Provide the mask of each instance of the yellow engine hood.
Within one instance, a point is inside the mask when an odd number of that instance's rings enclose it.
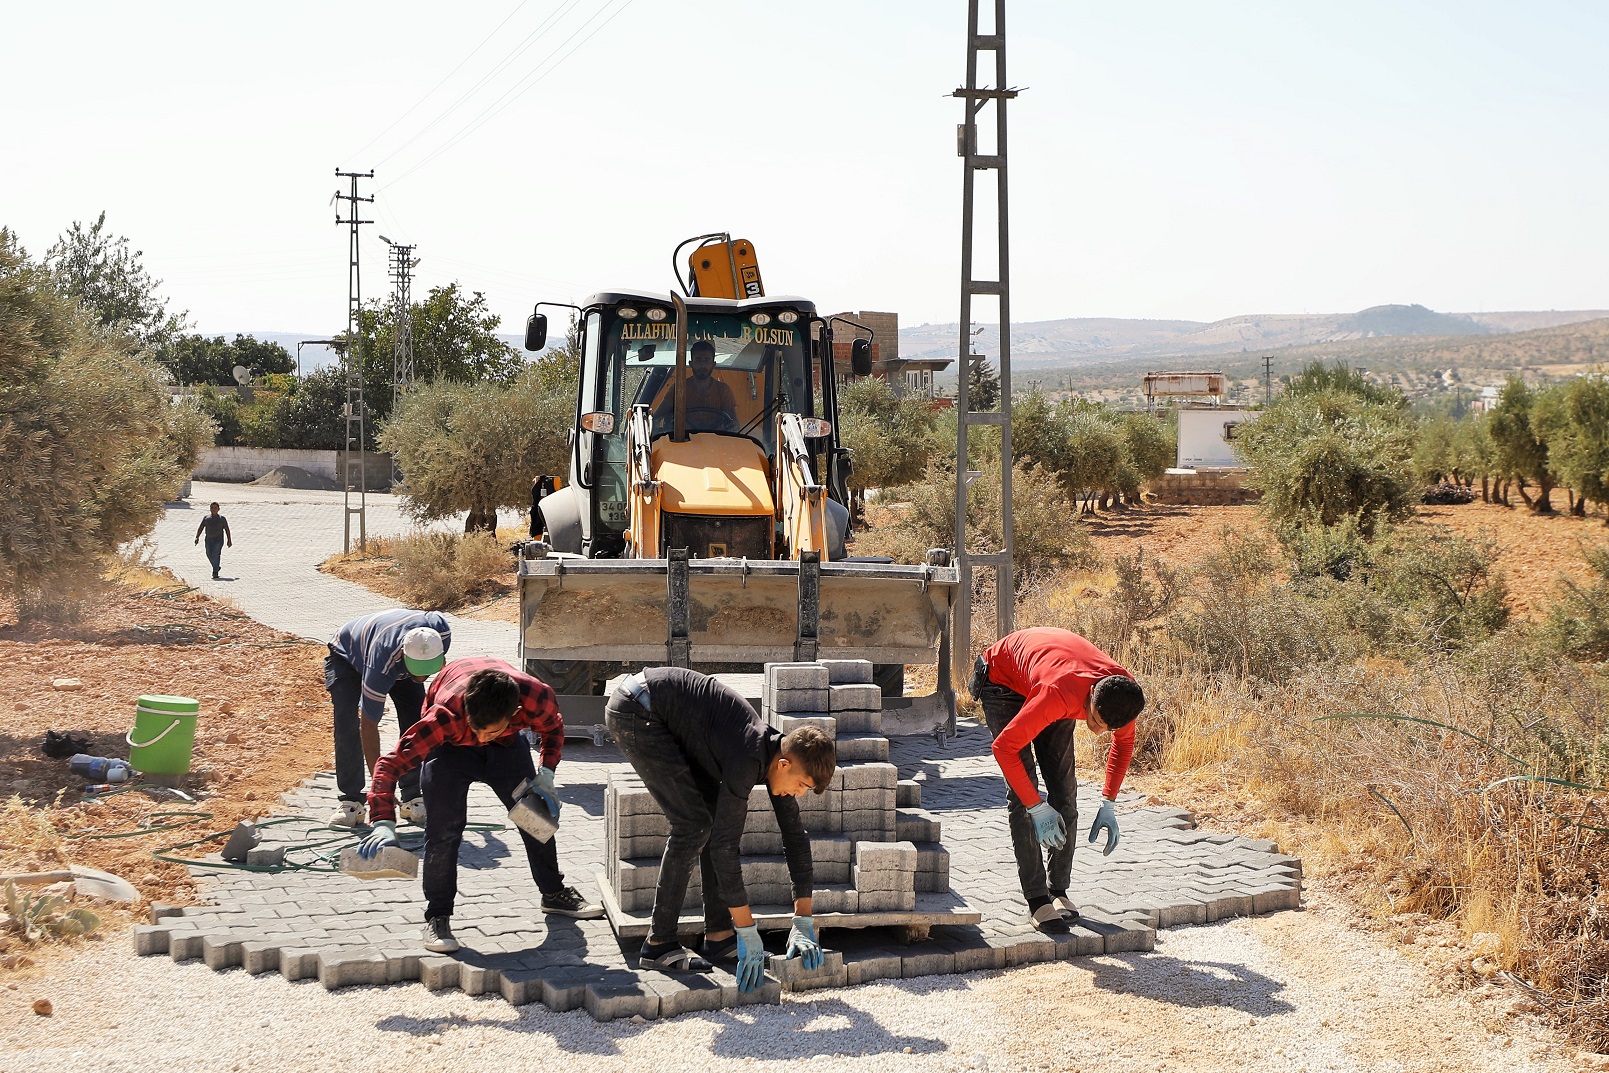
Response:
[[[693,433],[685,443],[675,443],[668,435],[655,440],[651,448],[652,469],[661,486],[661,509],[673,513],[724,516],[748,516],[771,515],[775,512],[769,485],[767,460],[760,446],[746,438],[708,433]]]

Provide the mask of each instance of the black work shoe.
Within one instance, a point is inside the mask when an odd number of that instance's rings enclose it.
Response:
[[[1048,903],[1033,911],[1031,918],[1037,930],[1045,934],[1068,934],[1070,929],[1057,907],[1052,903]]]
[[[443,916],[428,919],[423,932],[424,947],[428,951],[442,953],[454,952],[460,949],[460,944],[454,937],[450,927],[450,918]]]
[[[721,940],[701,939],[698,951],[709,961],[718,963],[733,962],[737,957],[737,937],[735,933]]]
[[[550,895],[544,895],[541,902],[541,908],[544,913],[564,916],[584,920],[597,919],[604,916],[604,910],[601,905],[588,903],[576,888],[568,886]]]

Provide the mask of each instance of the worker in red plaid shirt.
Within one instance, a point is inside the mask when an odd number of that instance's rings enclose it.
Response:
[[[423,763],[421,782],[426,814],[423,889],[426,900],[425,949],[448,953],[459,948],[449,925],[457,890],[456,874],[459,850],[467,820],[467,796],[471,783],[486,783],[507,808],[514,804],[514,790],[525,780],[538,792],[556,820],[561,809],[554,793],[555,772],[562,752],[563,722],[551,687],[501,661],[488,658],[467,658],[452,661],[433,679],[426,697],[424,714],[376,765],[367,802],[373,830],[358,847],[362,856],[371,857],[396,839],[394,787],[401,776]],[[583,919],[602,917],[602,907],[588,903],[574,887],[566,886],[557,859],[556,837],[542,843],[520,831],[534,880],[542,892],[542,912]],[[541,738],[542,766],[534,768],[530,749],[520,732],[528,729]]]

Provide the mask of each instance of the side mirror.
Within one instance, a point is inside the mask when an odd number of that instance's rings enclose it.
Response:
[[[862,377],[871,375],[872,370],[872,345],[869,339],[855,339],[851,345],[851,368],[854,375]]]
[[[613,433],[615,428],[615,415],[606,411],[594,411],[582,415],[580,422],[582,428],[594,433],[607,435]]]
[[[545,314],[533,313],[527,321],[524,345],[524,349],[528,351],[539,351],[545,347],[547,334],[547,319]]]

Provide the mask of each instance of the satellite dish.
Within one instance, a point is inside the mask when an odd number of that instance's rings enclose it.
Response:
[[[250,382],[250,371],[247,367],[240,365],[233,366],[232,375],[237,384],[245,385]]]

